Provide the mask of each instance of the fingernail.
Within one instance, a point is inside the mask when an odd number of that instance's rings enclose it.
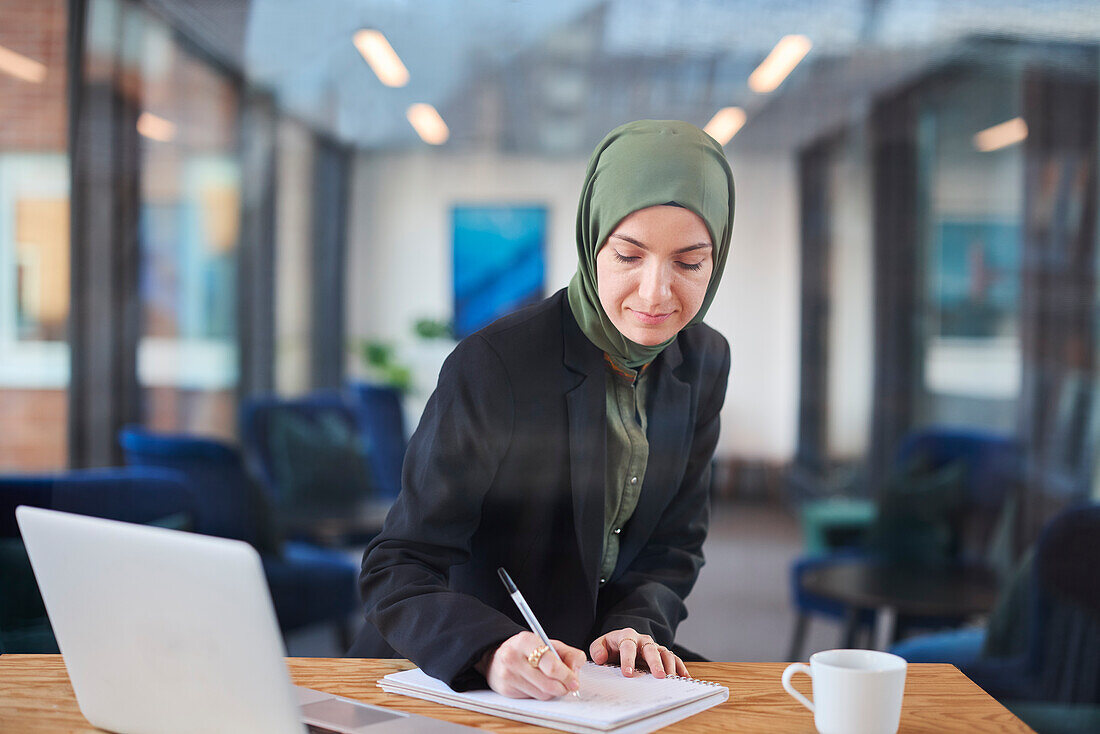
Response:
[[[575,691],[579,689],[579,681],[575,679],[572,679],[569,684],[570,690]]]
[[[633,675],[633,669],[629,666],[625,668],[624,667],[624,671],[625,675],[629,676]]]

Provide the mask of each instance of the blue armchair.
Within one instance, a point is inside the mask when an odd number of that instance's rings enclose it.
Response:
[[[1020,472],[1020,452],[1016,442],[1003,436],[975,430],[934,427],[909,434],[895,452],[894,466],[898,479],[917,466],[932,476],[939,471],[945,481],[956,481],[962,486],[960,508],[944,521],[950,524],[950,548],[934,551],[950,553],[954,560],[965,561],[983,560],[993,528],[1009,495],[1018,484]],[[803,587],[803,578],[810,570],[856,556],[896,550],[876,547],[873,528],[868,543],[861,547],[841,549],[839,553],[805,556],[792,563],[791,576],[792,599],[797,615],[787,659],[799,659],[808,622],[812,614],[839,619],[845,614],[842,606],[831,600],[817,596]],[[959,625],[967,620],[951,618],[904,617],[898,620],[897,631]],[[909,552],[921,552],[920,546],[929,536],[914,535],[906,545],[898,536],[879,533],[879,544],[895,544]],[[857,619],[861,628],[870,629],[874,620],[873,614],[865,613]],[[853,644],[851,640],[842,640],[841,646]]]
[[[241,407],[241,437],[244,454],[250,469],[261,481],[279,507],[303,509],[335,509],[353,504],[370,492],[367,463],[357,415],[349,400],[340,392],[322,391],[297,399],[263,397],[246,400]],[[327,486],[337,478],[341,487]]]
[[[18,475],[0,476],[0,652],[57,653],[58,649],[15,519],[15,507],[26,505],[135,523],[157,524],[178,529],[191,529],[198,512],[197,500],[182,476],[172,471],[142,468],[85,470],[46,475]]]
[[[366,443],[356,410],[348,396],[337,391],[323,391],[292,400],[269,397],[248,400],[242,405],[241,422],[242,446],[247,464],[253,475],[259,478],[272,499],[278,520],[289,535],[331,545],[365,544],[379,529],[392,499],[383,498],[373,479],[373,468],[365,449]]]
[[[365,448],[377,496],[394,500],[400,492],[402,467],[407,445],[407,438],[400,391],[391,387],[359,382],[347,385],[365,443]]]
[[[218,441],[182,434],[155,433],[137,426],[126,426],[118,435],[127,466],[152,467],[180,472],[193,489],[197,505],[194,531],[198,533],[246,541],[261,551],[272,550],[269,503],[262,490],[245,474],[239,451]]]
[[[302,542],[280,542],[264,494],[247,473],[239,450],[214,440],[188,435],[154,433],[138,427],[126,427],[119,436],[128,465],[157,466],[178,471],[195,491],[198,509],[196,530],[202,533],[244,540],[258,547],[280,625],[285,633],[318,623],[334,623],[342,649],[350,645],[348,617],[357,607],[356,581],[358,577],[358,565],[340,553]]]
[[[928,635],[903,641],[891,650],[912,662],[951,662],[1039,732],[1091,732],[1100,730],[1100,587],[1096,582],[1096,569],[1100,564],[1100,505],[1090,504],[1065,510],[1044,528],[1033,554],[1027,555],[1012,584],[1006,589],[986,628]]]

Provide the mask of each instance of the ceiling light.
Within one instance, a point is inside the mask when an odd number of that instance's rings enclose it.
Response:
[[[1022,142],[1028,135],[1028,128],[1026,123],[1021,117],[1017,117],[984,130],[974,135],[973,142],[976,149],[982,152],[989,152]]]
[[[449,137],[449,130],[445,122],[433,106],[425,103],[418,103],[410,106],[407,111],[407,119],[424,142],[434,145],[442,145]]]
[[[738,107],[727,107],[719,110],[704,127],[704,131],[722,145],[726,145],[745,123],[747,118],[745,111]]]
[[[391,87],[404,87],[408,82],[410,73],[383,34],[378,30],[361,29],[354,34],[353,43],[379,79],[385,85]]]
[[[801,61],[812,47],[812,43],[806,36],[798,35],[787,35],[780,40],[766,58],[754,71],[749,78],[749,85],[752,91],[759,93],[767,93],[775,90]]]
[[[153,114],[149,112],[143,112],[139,117],[137,124],[137,131],[143,136],[150,139],[161,142],[170,142],[176,137],[177,129],[177,125],[166,119]]]
[[[0,70],[10,75],[25,81],[35,83],[40,83],[45,79],[47,72],[47,67],[41,63],[4,47],[0,45]]]

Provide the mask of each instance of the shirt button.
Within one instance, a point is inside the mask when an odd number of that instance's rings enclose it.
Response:
[[[605,584],[606,582],[606,578],[601,578],[600,580],[600,584]]]
[[[638,480],[637,476],[632,476],[629,482],[633,485],[637,484]]]
[[[613,531],[614,534],[620,534],[622,529],[620,528],[615,528]]]

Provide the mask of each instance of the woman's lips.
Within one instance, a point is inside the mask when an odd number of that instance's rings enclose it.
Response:
[[[654,314],[630,309],[636,319],[645,325],[654,325],[661,324],[673,314],[671,312],[660,314]]]

